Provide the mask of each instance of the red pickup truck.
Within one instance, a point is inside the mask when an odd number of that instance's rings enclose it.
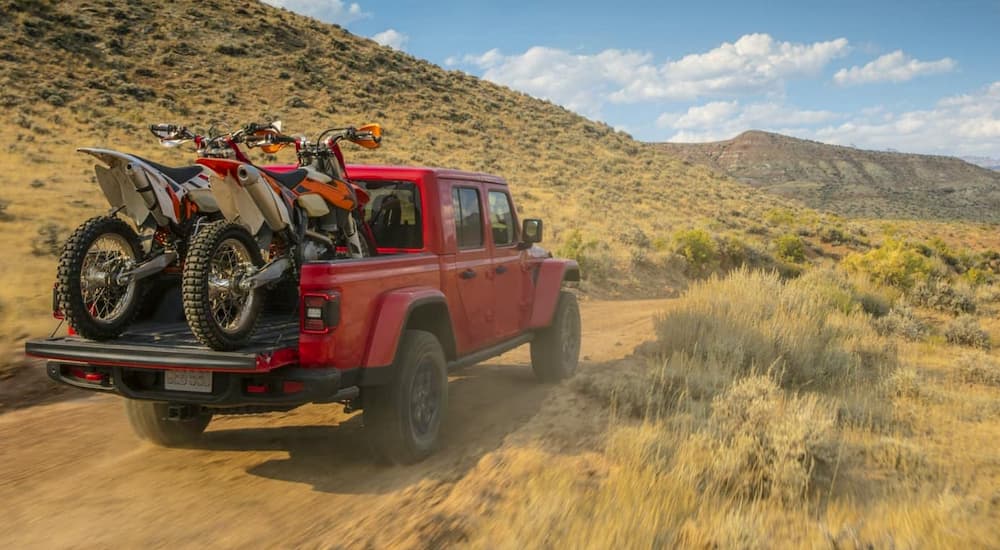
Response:
[[[303,264],[298,292],[288,292],[264,318],[250,346],[235,352],[216,352],[200,345],[188,329],[179,306],[178,274],[162,276],[148,296],[141,319],[120,339],[98,343],[71,335],[27,342],[26,354],[47,360],[47,374],[54,380],[84,389],[115,393],[125,397],[128,417],[138,435],[162,446],[190,445],[202,434],[213,415],[286,410],[308,403],[343,403],[348,410],[362,409],[365,428],[378,460],[407,464],[428,456],[435,448],[447,405],[448,369],[471,365],[530,342],[533,372],[543,381],[556,381],[574,374],[580,349],[580,318],[576,296],[564,287],[581,276],[576,261],[554,259],[534,244],[542,238],[542,220],[526,219],[520,224],[505,180],[494,176],[446,169],[349,165],[350,176],[370,194],[365,213],[378,245],[375,257]]]

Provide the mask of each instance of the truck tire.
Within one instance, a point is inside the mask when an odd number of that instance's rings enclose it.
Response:
[[[365,388],[362,396],[365,431],[374,455],[379,462],[394,464],[412,464],[429,456],[437,447],[441,426],[446,413],[448,383],[446,361],[440,344],[434,334],[419,330],[406,330],[403,335],[393,364],[394,376],[393,381],[385,385]]]
[[[193,333],[200,342],[216,351],[229,351],[245,346],[254,332],[266,296],[264,289],[240,291],[239,278],[249,266],[259,267],[264,264],[258,244],[245,228],[236,223],[220,221],[205,226],[191,240],[185,261],[182,278],[182,300],[186,319]],[[213,297],[213,283],[218,294]]]
[[[530,346],[532,368],[537,378],[544,382],[556,382],[570,377],[575,373],[579,359],[581,336],[581,325],[578,301],[573,292],[561,291],[551,325],[537,332]]]
[[[199,439],[213,416],[209,413],[203,413],[193,418],[186,420],[167,420],[168,403],[126,399],[125,403],[126,415],[136,435],[159,446],[168,447],[179,447],[191,445]]]
[[[108,216],[98,216],[88,220],[74,231],[65,244],[59,259],[56,293],[59,308],[72,328],[85,339],[106,340],[118,337],[135,318],[144,290],[143,281],[129,280],[122,283],[114,276],[141,262],[143,254],[137,234],[124,220]]]

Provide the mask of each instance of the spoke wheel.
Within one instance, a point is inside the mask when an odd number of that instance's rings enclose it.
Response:
[[[245,287],[244,282],[264,263],[260,251],[252,236],[240,225],[229,222],[216,222],[205,227],[191,239],[183,273],[182,291],[185,315],[194,334],[201,342],[215,350],[232,350],[246,345],[252,335],[258,320],[264,298],[263,290]]]
[[[141,262],[142,255],[137,234],[127,223],[117,218],[102,216],[90,219],[79,227],[68,240],[60,257],[56,292],[60,310],[77,333],[86,338],[104,340],[116,337],[122,333],[135,316],[143,289],[142,284],[126,274]]]

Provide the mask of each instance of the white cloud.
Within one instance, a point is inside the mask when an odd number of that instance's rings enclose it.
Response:
[[[838,125],[830,125],[816,129],[813,134],[817,139],[838,144],[854,144],[860,147],[882,149],[891,147],[898,150],[939,154],[984,155],[995,155],[1000,149],[1000,81],[971,93],[943,98],[929,109],[892,113],[874,120],[863,116],[854,117]]]
[[[376,34],[372,38],[374,41],[382,45],[390,47],[397,50],[403,50],[410,36],[391,28]]]
[[[325,22],[346,25],[350,23],[370,16],[371,14],[363,11],[359,4],[354,2],[348,4],[341,0],[262,0],[267,4],[288,9],[297,13],[309,16]]]
[[[656,120],[659,127],[675,131],[668,141],[686,142],[715,141],[730,138],[748,129],[760,129],[784,132],[790,129],[794,131],[802,127],[830,122],[843,117],[830,111],[798,109],[778,102],[764,102],[742,105],[737,101],[729,102],[714,102],[692,107],[681,113],[664,113]]]
[[[747,34],[732,43],[725,43],[705,53],[692,54],[658,67],[644,66],[627,85],[613,94],[610,99],[620,102],[632,102],[646,100],[689,100],[706,96],[725,96],[781,90],[786,80],[816,74],[832,60],[849,52],[849,42],[844,38],[808,44],[775,41],[769,34]]]
[[[950,72],[958,65],[955,61],[946,57],[936,61],[921,61],[913,58],[901,51],[901,49],[879,57],[863,66],[855,66],[848,69],[840,69],[834,76],[834,81],[838,84],[844,86],[880,82],[904,82],[920,76]]]
[[[908,152],[934,154],[996,156],[1000,150],[1000,81],[970,93],[946,97],[928,109],[894,112],[880,106],[863,109],[855,113],[837,113],[820,110],[803,110],[778,102],[762,102],[743,105],[738,102],[712,102],[690,108],[685,111],[664,113],[657,120],[657,125],[671,133],[668,141],[685,142],[714,141],[730,138],[748,129],[761,129],[831,143],[878,150],[893,149]]]
[[[483,78],[562,105],[569,109],[591,117],[597,117],[608,96],[637,69],[650,61],[651,55],[632,51],[606,50],[595,55],[576,55],[563,50],[536,46],[519,55],[507,56],[495,48],[480,55],[466,55],[462,62],[476,66],[483,70]]]
[[[646,101],[690,100],[702,97],[732,97],[749,93],[781,93],[787,80],[816,74],[834,58],[844,55],[850,48],[845,38],[806,44],[777,41],[768,34],[748,34],[703,53],[692,54],[675,61],[657,65],[651,53],[629,50],[608,49],[595,54],[575,54],[565,50],[539,46],[533,47],[521,54],[507,55],[496,49],[477,55],[449,58],[445,63],[450,66],[464,64],[478,68],[486,79],[557,103],[588,116],[598,116],[602,106],[610,102],[626,103]]]

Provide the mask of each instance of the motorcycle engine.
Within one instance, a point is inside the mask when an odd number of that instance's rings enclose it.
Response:
[[[315,261],[324,259],[333,252],[326,245],[309,240],[307,240],[302,247],[304,261]]]

